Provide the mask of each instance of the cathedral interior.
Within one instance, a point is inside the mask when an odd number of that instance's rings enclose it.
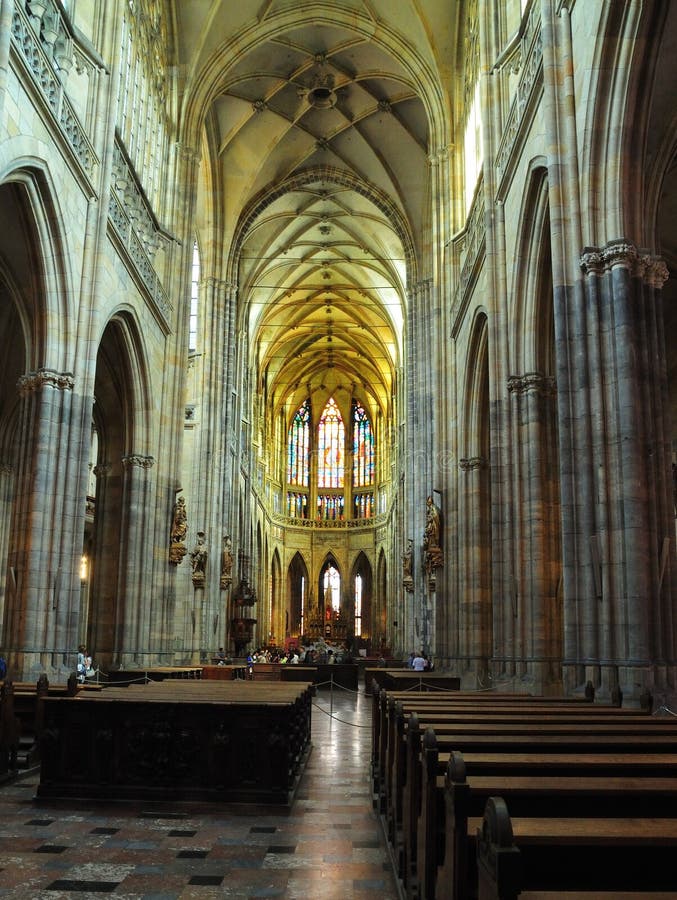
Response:
[[[17,679],[65,681],[84,643],[101,672],[208,661],[219,647],[237,657],[256,647],[328,641],[361,656],[402,658],[419,649],[466,687],[572,695],[591,682],[601,698],[619,689],[626,703],[675,693],[677,382],[677,114],[677,5],[666,0],[239,0],[0,0],[0,651]]]

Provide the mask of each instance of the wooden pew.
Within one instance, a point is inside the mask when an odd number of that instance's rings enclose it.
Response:
[[[375,687],[372,696],[372,782],[375,806],[383,813],[385,800],[385,773],[387,769],[388,727],[388,711],[398,702],[416,709],[431,708],[437,709],[462,707],[473,710],[478,710],[499,705],[503,708],[514,707],[526,709],[536,705],[544,708],[576,710],[584,713],[601,707],[593,704],[594,692],[591,685],[585,696],[575,697],[546,697],[523,694],[473,691],[449,693],[445,691],[421,693],[409,691],[401,692],[386,691]],[[616,708],[620,714],[633,715],[642,711],[603,706],[602,709]],[[651,700],[645,698],[648,705]]]
[[[441,786],[435,777],[442,775],[452,749],[470,751],[492,747],[499,756],[520,751],[543,756],[579,753],[585,749],[596,754],[615,752],[625,753],[634,746],[644,754],[666,751],[677,752],[677,729],[672,721],[643,716],[632,717],[615,717],[611,707],[606,721],[592,722],[581,725],[578,721],[557,723],[552,714],[542,718],[535,709],[531,721],[506,722],[503,715],[497,723],[487,714],[484,722],[445,726],[433,734],[436,740],[434,772],[430,757],[424,770],[421,749],[421,731],[418,714],[410,713],[405,740],[402,716],[397,734],[399,743],[392,762],[392,781],[387,800],[387,829],[400,875],[406,884],[417,884],[417,859],[421,829],[425,834],[427,809],[422,816],[426,786],[430,782],[439,793]],[[550,765],[551,773],[563,775],[563,770]],[[441,802],[438,798],[431,802],[433,809],[440,809]],[[438,742],[447,754],[438,753]]]
[[[392,837],[395,824],[401,822],[402,808],[402,787],[406,780],[406,747],[405,728],[408,716],[414,714],[420,724],[434,724],[441,737],[450,733],[477,733],[477,725],[484,726],[489,720],[504,732],[521,730],[527,735],[537,719],[539,723],[539,733],[543,733],[549,727],[563,731],[584,724],[588,730],[614,729],[621,734],[627,733],[629,721],[633,728],[643,726],[653,728],[654,718],[641,715],[641,710],[620,710],[615,707],[564,705],[546,706],[540,703],[530,706],[522,702],[514,704],[502,702],[494,707],[485,704],[485,710],[479,714],[463,705],[446,704],[432,709],[416,699],[409,698],[405,701],[389,702],[387,715],[381,724],[383,745],[379,747],[380,759],[379,772],[387,773],[387,777],[380,777],[375,787],[379,795],[378,805],[381,812],[388,816],[388,834]]]
[[[423,812],[423,797],[427,784],[434,785],[431,790],[440,790],[435,778],[443,773],[454,750],[462,752],[490,748],[506,756],[514,752],[528,752],[545,758],[552,753],[571,755],[585,751],[598,754],[625,753],[634,748],[646,756],[658,752],[673,752],[677,757],[677,729],[672,721],[652,719],[632,733],[628,719],[621,728],[602,724],[558,726],[535,718],[531,725],[495,723],[490,719],[467,730],[459,726],[454,730],[440,734],[429,726],[426,743],[436,743],[437,757],[430,755],[425,766],[423,760],[421,730],[416,712],[409,716],[406,737],[406,760],[401,774],[404,782],[393,786],[390,808],[396,808],[401,803],[401,830],[388,829],[399,837],[398,860],[404,883],[417,882],[419,829],[426,831],[425,821],[421,821]],[[440,809],[441,802],[437,799],[430,802],[432,810]],[[562,775],[561,771],[550,768],[551,774]],[[605,727],[611,728],[612,734],[604,731]]]
[[[419,821],[417,857],[417,896],[433,900],[457,900],[466,896],[476,878],[472,840],[468,842],[468,821],[483,814],[487,799],[500,791],[515,815],[544,816],[662,817],[677,817],[677,754],[661,776],[644,776],[639,769],[632,775],[617,775],[613,760],[600,756],[604,760],[603,773],[598,766],[591,775],[586,758],[569,755],[569,775],[548,775],[548,769],[541,768],[539,759],[533,759],[528,773],[514,775],[497,761],[491,775],[468,775],[462,754],[454,752],[450,759],[443,785],[439,785],[439,778],[428,776],[422,792],[422,807]],[[426,749],[425,769],[433,768],[434,745]]]
[[[519,817],[509,814],[505,800],[499,796],[487,799],[483,818],[472,820],[469,827],[475,827],[478,863],[477,894],[480,900],[542,900],[567,897],[571,900],[581,900],[605,892],[616,900],[623,896],[657,900],[677,895],[677,869],[672,863],[677,845],[677,819],[657,817],[542,817]]]

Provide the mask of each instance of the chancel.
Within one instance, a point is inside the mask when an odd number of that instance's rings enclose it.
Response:
[[[676,691],[677,355],[677,120],[675,116],[677,4],[654,0],[265,0],[0,0],[0,651],[17,694],[43,677],[62,694],[46,699],[45,710],[73,701],[65,689],[85,646],[95,672],[77,688],[92,709],[104,709],[98,690],[170,670],[197,673],[229,660],[204,681],[248,673],[247,654],[339,651],[346,687],[381,665],[390,672],[416,653],[428,661],[428,680],[468,690],[594,700],[634,709],[670,707]]]

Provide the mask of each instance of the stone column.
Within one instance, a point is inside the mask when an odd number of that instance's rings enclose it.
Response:
[[[491,588],[490,537],[487,496],[488,492],[488,462],[483,456],[460,459],[459,505],[462,520],[459,536],[459,564],[464,572],[462,593],[456,599],[457,605],[458,653],[468,689],[489,687],[489,659],[492,654]],[[508,646],[509,635],[505,634],[501,646]]]
[[[603,695],[619,685],[625,698],[638,697],[642,687],[660,691],[674,682],[675,642],[673,608],[675,593],[675,559],[671,475],[671,458],[666,360],[663,333],[662,286],[668,275],[665,264],[621,238],[601,248],[585,248],[581,260],[587,306],[596,312],[598,357],[595,368],[593,438],[588,451],[589,463],[596,473],[593,495],[582,500],[593,509],[593,525],[588,536],[594,549],[595,592],[589,604],[595,611],[590,616],[601,638],[597,646],[588,641],[578,652],[594,651],[599,659]],[[564,608],[569,620],[574,611]]]
[[[8,559],[12,599],[5,631],[9,661],[17,677],[30,681],[39,670],[60,677],[70,671],[77,645],[80,594],[79,571],[84,520],[85,470],[80,471],[82,441],[72,430],[72,421],[79,422],[79,412],[73,396],[73,375],[45,369],[20,378],[21,420],[17,453],[16,494],[13,511]]]
[[[123,471],[122,492],[122,517],[120,533],[120,582],[124,587],[124,596],[118,597],[118,608],[121,616],[122,630],[119,646],[123,648],[121,667],[144,666],[157,662],[162,638],[157,629],[157,621],[160,617],[160,611],[154,608],[154,596],[149,583],[149,574],[153,572],[152,559],[152,545],[154,501],[154,493],[151,471],[154,464],[154,457],[132,454],[122,458]]]
[[[8,462],[0,461],[0,559],[6,559],[10,542],[10,527],[14,497],[14,467]],[[0,578],[0,635],[4,634],[5,610],[7,605],[12,605],[14,588],[11,572],[9,578]]]
[[[559,575],[560,514],[556,482],[558,478],[556,443],[555,383],[553,378],[536,373],[528,373],[522,376],[510,376],[507,387],[513,403],[513,420],[516,424],[515,442],[515,477],[514,494],[521,499],[516,520],[519,530],[515,537],[515,611],[517,631],[514,653],[523,660],[521,675],[527,676],[536,692],[543,692],[555,682],[559,685],[562,648],[561,637],[561,615],[556,601]]]

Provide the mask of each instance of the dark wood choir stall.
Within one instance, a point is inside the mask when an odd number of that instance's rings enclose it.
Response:
[[[76,697],[49,697],[45,698],[40,781],[36,795],[41,799],[83,798],[93,800],[209,801],[284,806],[291,805],[310,748],[312,687],[308,684],[265,683],[189,679],[169,679],[124,687],[110,687],[97,694],[81,693]]]

